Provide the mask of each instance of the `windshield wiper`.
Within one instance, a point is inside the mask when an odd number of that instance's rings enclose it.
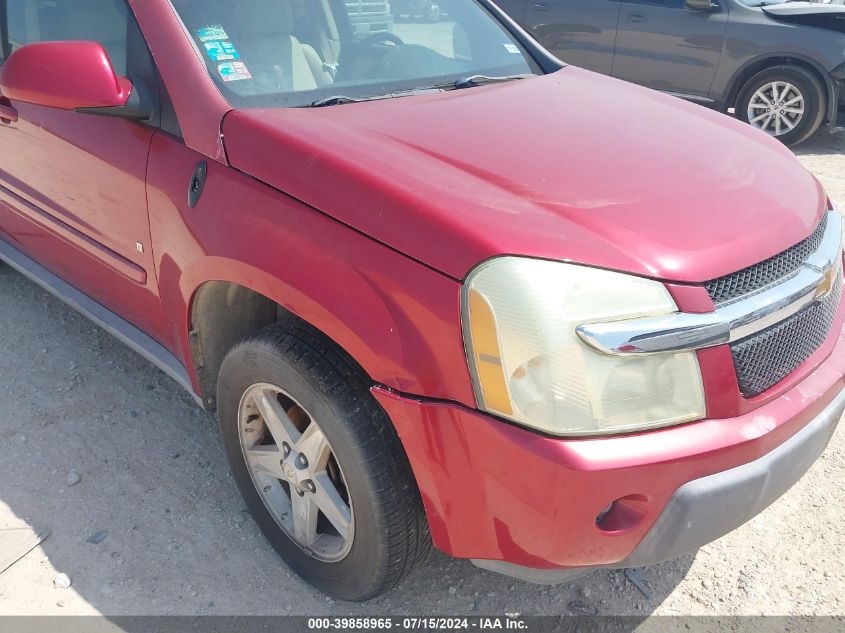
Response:
[[[396,98],[414,95],[423,92],[437,90],[434,88],[426,87],[428,88],[413,89],[362,97],[351,97],[343,95],[335,95],[319,99],[311,103],[309,107],[321,107],[339,105],[350,103],[362,102],[387,99]]]
[[[491,76],[480,74],[477,74],[459,78],[453,81],[436,84],[428,87],[429,90],[439,90],[443,91],[464,89],[484,85],[507,82],[534,77],[534,74],[525,74],[505,76]]]
[[[461,89],[490,84],[501,83],[533,77],[537,75],[531,74],[525,74],[505,76],[490,76],[481,74],[477,74],[461,78],[445,86],[451,85],[454,89]]]
[[[334,95],[316,100],[310,104],[310,107],[319,107],[339,105],[349,103],[359,102],[366,99],[356,98],[340,95]]]
[[[377,100],[396,98],[415,95],[425,92],[456,90],[489,84],[500,83],[533,77],[537,75],[528,74],[505,76],[490,76],[477,74],[460,78],[454,81],[401,91],[364,97],[351,97],[343,95],[334,95],[319,99],[311,103],[309,107],[322,107]]]

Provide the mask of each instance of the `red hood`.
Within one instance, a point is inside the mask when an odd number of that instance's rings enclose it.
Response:
[[[741,123],[698,106],[569,66],[546,77],[457,91],[321,108],[241,110],[228,114],[223,125],[227,155],[234,166],[387,245],[453,277],[462,278],[480,261],[499,254],[519,254],[580,262],[676,281],[705,281],[753,264],[790,246],[810,234],[826,203],[818,183],[781,144]]]

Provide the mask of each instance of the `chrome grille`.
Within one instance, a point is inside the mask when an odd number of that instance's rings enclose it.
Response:
[[[712,300],[717,306],[726,304],[738,299],[758,292],[796,273],[807,258],[818,249],[822,241],[827,223],[827,213],[814,231],[809,237],[779,254],[764,261],[734,273],[716,279],[706,283],[705,286]]]
[[[842,288],[842,277],[841,272],[833,289],[828,296],[809,305],[791,317],[765,330],[730,345],[741,393],[747,397],[758,395],[784,379],[817,350],[828,336],[839,306]]]

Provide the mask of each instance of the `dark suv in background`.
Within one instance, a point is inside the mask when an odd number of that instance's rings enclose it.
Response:
[[[726,112],[735,108],[736,116],[789,144],[797,144],[812,135],[824,122],[835,126],[845,79],[845,6],[824,3],[750,0],[499,0],[498,4],[529,31],[550,51],[569,63],[680,96]]]

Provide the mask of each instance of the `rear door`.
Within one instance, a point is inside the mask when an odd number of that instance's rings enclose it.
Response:
[[[622,0],[622,5],[612,75],[616,77],[656,89],[687,95],[705,97],[709,92],[723,48],[728,18],[728,3],[723,0],[713,0],[720,8],[715,11],[701,11],[688,9],[684,0]]]
[[[565,62],[604,74],[611,74],[620,8],[620,0],[528,0],[524,13],[523,24],[548,50]]]
[[[162,342],[169,339],[164,323],[153,266],[145,186],[146,165],[155,125],[118,118],[75,113],[11,101],[18,114],[18,121],[0,124],[0,200],[10,209],[11,223],[7,230],[16,241],[15,246],[57,275]],[[103,44],[118,75],[129,75],[135,83],[155,92],[154,65],[133,16],[123,0],[0,0],[5,6],[5,49],[7,54],[24,45],[37,42],[63,40],[92,40]]]

